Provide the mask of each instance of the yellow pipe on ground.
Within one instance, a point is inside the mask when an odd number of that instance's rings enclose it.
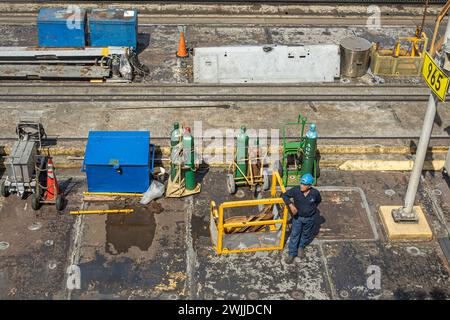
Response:
[[[104,192],[83,192],[83,195],[88,196],[120,196],[137,197],[141,197],[144,195],[141,193],[122,193]]]
[[[135,211],[132,209],[113,209],[109,210],[86,210],[74,211],[70,211],[70,214],[76,215],[83,214],[103,214],[118,213],[122,213],[127,214],[132,213]]]

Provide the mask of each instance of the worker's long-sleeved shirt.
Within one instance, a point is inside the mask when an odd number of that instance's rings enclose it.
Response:
[[[298,185],[288,190],[282,194],[282,198],[286,205],[292,204],[291,198],[293,198],[293,203],[297,210],[299,216],[304,217],[309,217],[313,215],[317,212],[317,207],[322,200],[320,193],[317,189],[313,188],[310,189],[309,193],[305,196]]]

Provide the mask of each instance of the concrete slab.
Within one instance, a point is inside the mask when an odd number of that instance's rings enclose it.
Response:
[[[414,210],[415,210],[418,216],[418,223],[396,223],[393,219],[391,212],[394,209],[400,208],[402,206],[380,206],[379,211],[380,216],[387,235],[390,240],[431,240],[433,235],[422,209],[420,206],[414,206]]]
[[[80,249],[79,265],[81,272],[81,289],[74,292],[70,298],[77,299],[90,299],[102,297],[108,297],[112,299],[182,299],[186,294],[186,265],[185,222],[184,201],[175,202],[170,199],[163,199],[152,202],[148,207],[138,204],[140,198],[130,198],[104,202],[91,202],[84,205],[86,209],[134,208],[133,214],[127,215],[102,215],[85,217],[83,237],[80,241]]]
[[[364,242],[347,242],[343,243],[331,243],[323,244],[323,249],[331,277],[338,299],[366,299],[411,300],[433,299],[441,300],[450,298],[450,289],[449,270],[442,265],[440,249],[436,242],[406,243]],[[435,265],[441,265],[442,268],[435,269]]]
[[[377,231],[373,225],[374,224],[372,214],[368,208],[364,193],[361,189],[348,187],[347,188],[331,187],[319,187],[323,199],[320,206],[319,229],[316,240],[323,241],[329,240],[336,241],[357,239],[362,240],[378,240],[378,235]]]
[[[15,195],[11,195],[7,198],[0,197],[0,241],[5,241],[9,243],[9,248],[5,250],[0,250],[0,299],[60,299],[64,297],[67,254],[70,248],[71,234],[74,217],[67,214],[71,208],[79,205],[79,192],[83,182],[75,178],[65,178],[58,176],[61,189],[65,192],[69,204],[62,213],[58,213],[53,205],[44,205],[38,213],[31,209],[31,197],[23,201]]]

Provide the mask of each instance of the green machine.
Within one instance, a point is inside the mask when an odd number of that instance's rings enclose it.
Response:
[[[299,114],[297,122],[289,122],[282,128],[282,147],[283,147],[281,164],[282,168],[282,174],[283,184],[286,186],[293,186],[298,185],[300,179],[303,174],[309,173],[313,175],[316,184],[319,174],[320,176],[317,158],[317,139],[316,124],[307,122],[307,118]],[[287,131],[295,131],[299,130],[300,138],[293,141],[292,140],[288,141]],[[306,126],[309,126],[307,134],[305,134]]]

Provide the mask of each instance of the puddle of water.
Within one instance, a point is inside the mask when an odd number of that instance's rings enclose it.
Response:
[[[154,201],[152,201],[148,206],[143,206],[139,204],[130,204],[124,201],[121,207],[134,209],[133,214],[123,215],[109,215],[106,222],[106,242],[105,251],[110,254],[115,255],[128,252],[129,249],[133,246],[137,247],[142,251],[147,251],[152,244],[155,233],[156,223],[154,215],[162,212],[163,210],[162,205]],[[114,203],[116,208],[118,203]]]

